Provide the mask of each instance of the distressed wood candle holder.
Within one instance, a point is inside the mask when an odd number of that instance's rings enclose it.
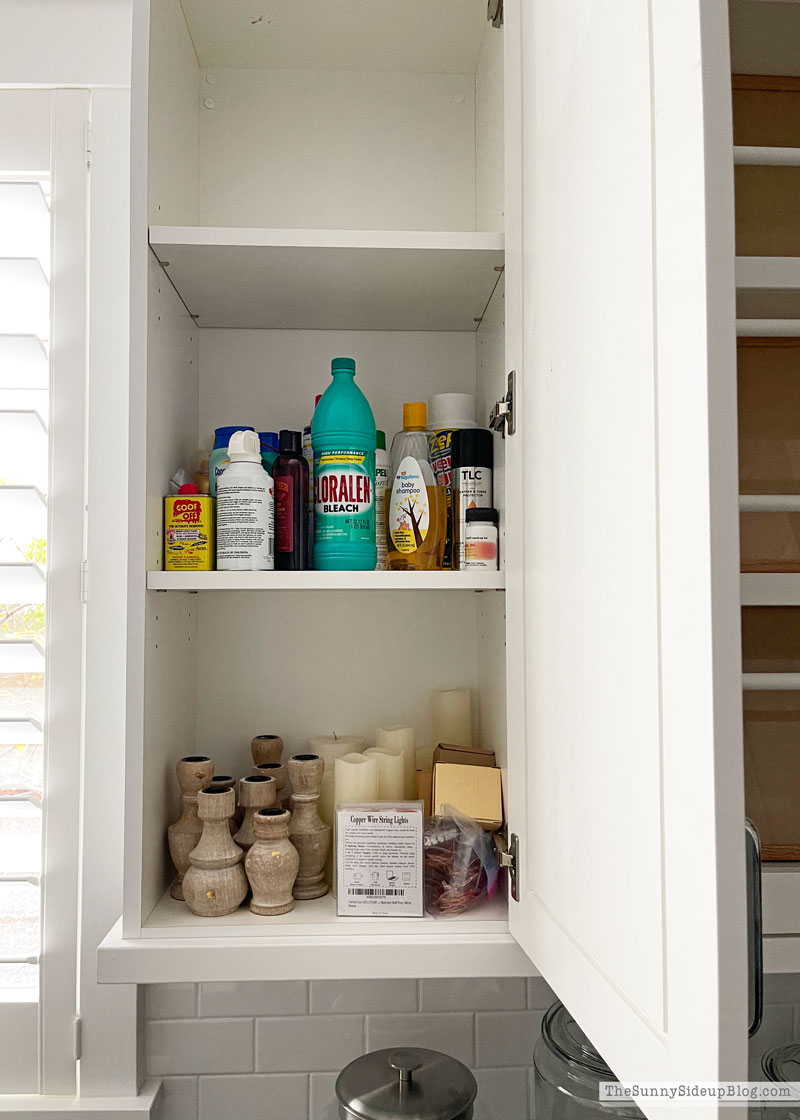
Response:
[[[312,899],[325,895],[329,889],[324,877],[325,868],[331,841],[331,827],[323,822],[317,811],[325,765],[321,757],[311,754],[301,754],[289,759],[288,769],[293,791],[291,798],[292,818],[289,827],[289,837],[300,855],[300,866],[293,892],[296,899]]]
[[[197,814],[197,793],[213,779],[214,763],[209,757],[196,755],[181,757],[176,766],[176,775],[181,792],[182,808],[181,815],[167,830],[169,853],[178,875],[170,887],[170,895],[177,900],[184,900],[182,880],[190,865],[189,854],[197,844],[202,833],[203,825]]]
[[[297,850],[289,839],[288,830],[290,814],[287,810],[275,807],[258,810],[254,817],[255,842],[246,855],[245,868],[252,890],[250,908],[252,912],[262,915],[278,915],[291,911],[295,905],[292,891],[301,861]]]
[[[234,842],[246,851],[254,844],[253,818],[258,809],[271,807],[275,805],[277,789],[275,778],[264,774],[245,776],[239,781],[239,802],[244,811],[244,816],[241,826],[234,835]]]
[[[247,878],[242,864],[243,852],[234,842],[230,834],[229,823],[235,808],[235,794],[232,789],[210,786],[198,792],[198,815],[203,823],[203,832],[197,845],[189,855],[191,865],[184,876],[183,885],[185,900],[194,914],[206,917],[217,917],[232,913],[240,906],[247,893]]]
[[[262,734],[254,737],[251,742],[251,752],[254,766],[269,762],[281,763],[284,745],[283,739],[279,736],[274,734]]]

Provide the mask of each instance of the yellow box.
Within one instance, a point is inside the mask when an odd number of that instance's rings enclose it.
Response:
[[[478,821],[485,829],[496,830],[502,827],[503,817],[501,770],[492,767],[444,763],[438,762],[433,767],[433,815],[442,815],[443,807],[449,805],[461,813]]]
[[[214,512],[214,497],[198,494],[180,494],[164,498],[164,570],[169,571],[214,571],[215,563]]]

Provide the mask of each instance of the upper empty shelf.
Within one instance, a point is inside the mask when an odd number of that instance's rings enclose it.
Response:
[[[475,331],[497,283],[504,259],[502,233],[449,232],[280,230],[206,227],[151,227],[150,244],[199,327],[240,328],[448,331]]]

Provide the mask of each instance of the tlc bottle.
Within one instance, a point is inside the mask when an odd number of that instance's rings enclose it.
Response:
[[[493,436],[488,429],[475,428],[454,431],[451,443],[454,539],[453,568],[465,569],[466,512],[470,508],[493,508]]]
[[[217,569],[239,571],[273,570],[274,566],[273,551],[273,487],[271,477],[263,470],[259,437],[253,430],[240,430],[233,433],[227,451],[229,464],[218,478],[217,487]]]
[[[312,439],[315,478],[314,567],[320,570],[374,570],[376,563],[375,522],[375,465],[376,431],[372,410],[365,396],[355,383],[355,361],[351,358],[334,358],[331,364],[332,383],[319,400],[312,422]]]
[[[280,570],[305,570],[309,566],[307,501],[308,487],[308,465],[302,453],[302,437],[299,431],[281,430],[279,434],[279,454],[273,465],[273,474],[275,497],[275,569]]]
[[[260,432],[259,434],[261,449],[261,458],[264,469],[271,475],[274,462],[279,453],[279,437],[277,432]]]
[[[446,489],[437,483],[430,461],[430,449],[427,428],[427,407],[425,402],[414,402],[403,405],[403,430],[397,433],[392,442],[389,474],[390,488],[387,494],[387,550],[390,570],[441,570],[446,536]]]

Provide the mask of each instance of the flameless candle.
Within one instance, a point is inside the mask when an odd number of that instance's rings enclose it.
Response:
[[[403,752],[400,748],[380,747],[368,748],[364,753],[364,757],[374,757],[378,765],[378,801],[396,801],[403,800],[405,795],[405,757]]]
[[[378,799],[378,763],[375,757],[351,752],[334,761],[334,804],[374,802]]]
[[[319,814],[326,824],[334,825],[334,768],[335,760],[351,753],[362,753],[366,744],[363,738],[351,735],[338,736],[334,733],[330,735],[321,735],[313,737],[309,740],[309,753],[316,754],[324,760],[325,764],[318,807]]]
[[[472,747],[472,731],[471,698],[470,690],[466,688],[445,690],[433,690],[431,697],[433,732],[433,746],[444,743],[467,747]]]
[[[404,785],[403,796],[407,799],[413,799],[415,795],[416,745],[416,733],[414,728],[398,726],[394,726],[386,728],[378,728],[376,734],[376,748],[400,749],[404,757]]]

